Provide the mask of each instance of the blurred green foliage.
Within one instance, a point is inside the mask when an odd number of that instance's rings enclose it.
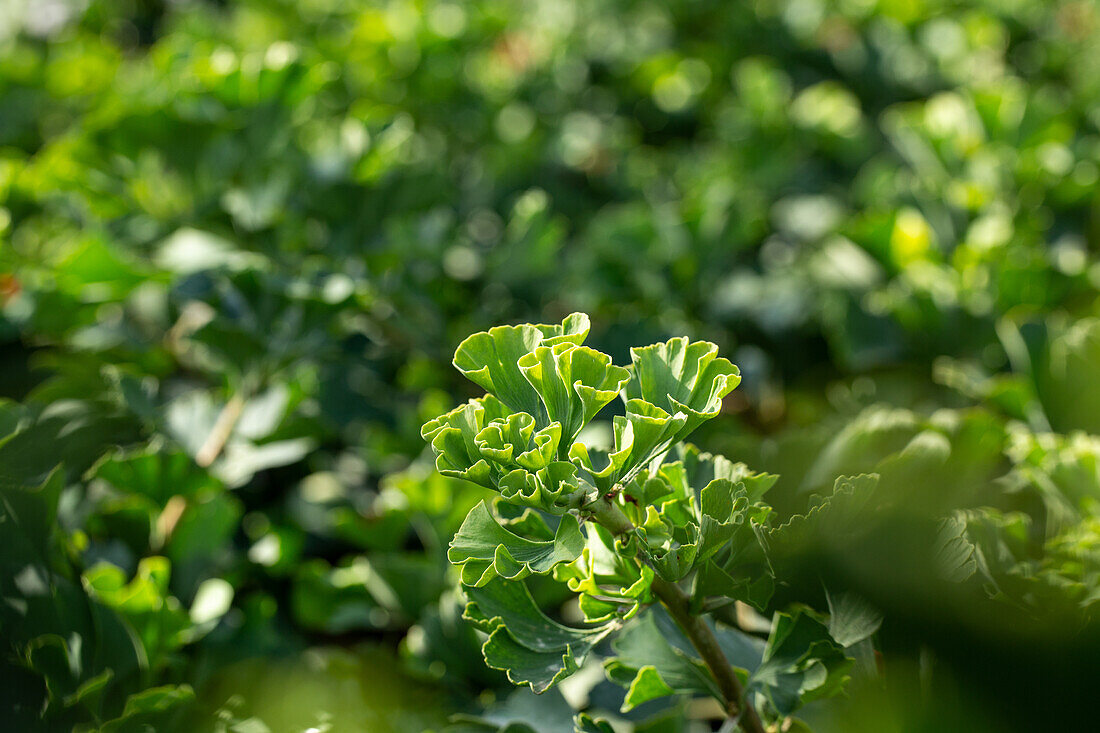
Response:
[[[861,595],[887,618],[846,705],[804,711],[805,722],[823,730],[1044,729],[1073,719],[1100,673],[1098,513],[1100,210],[1100,8],[1088,0],[861,0],[436,2],[432,0],[0,0],[0,566],[0,705],[19,729],[260,731],[364,725],[431,726],[460,711],[459,730],[562,730],[578,705],[617,711],[624,691],[600,679],[534,703],[484,666],[445,560],[447,543],[485,490],[434,474],[418,426],[475,394],[448,363],[462,337],[500,323],[554,322],[575,309],[593,315],[591,342],[623,363],[628,346],[680,335],[716,341],[745,377],[720,416],[692,439],[780,479],[769,496],[781,520],[806,511],[837,476],[875,470],[883,478],[856,523],[805,533],[770,612],[803,602],[826,609],[821,580]],[[418,702],[419,688],[387,696],[424,713],[416,724],[349,705],[347,719],[265,713],[256,693],[233,687],[230,664],[276,657],[301,666],[240,674],[274,689],[335,669],[332,685],[369,686],[371,667],[398,667],[441,694],[440,711]],[[685,701],[627,714],[638,730],[689,730],[707,715]],[[563,588],[547,581],[531,590],[546,611],[562,614]],[[334,650],[370,640],[365,667]]]

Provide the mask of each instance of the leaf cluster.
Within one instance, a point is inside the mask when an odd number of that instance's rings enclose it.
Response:
[[[718,355],[716,345],[679,338],[632,350],[630,367],[616,367],[608,356],[583,345],[590,328],[587,315],[574,313],[559,324],[497,327],[465,339],[456,350],[454,365],[488,394],[426,423],[421,432],[432,448],[440,474],[473,482],[500,493],[496,504],[483,502],[473,508],[451,542],[447,558],[458,568],[469,602],[464,616],[486,634],[482,649],[487,665],[504,671],[512,682],[542,693],[576,672],[604,638],[616,637],[604,662],[607,679],[626,688],[621,712],[669,695],[710,695],[726,706],[763,704],[766,714],[786,718],[804,702],[841,690],[850,661],[823,623],[807,614],[777,615],[767,643],[736,630],[722,630],[726,643],[704,651],[683,635],[703,611],[749,601],[764,611],[777,581],[776,569],[807,532],[850,526],[876,483],[874,475],[839,482],[833,493],[805,515],[777,525],[763,497],[778,478],[700,451],[682,441],[721,410],[723,398],[741,381],[737,367]],[[534,576],[551,576],[576,594],[585,627],[564,626],[543,614],[523,582]],[[600,450],[584,441],[585,429],[617,395],[625,414],[612,417],[613,443]],[[735,674],[744,686],[743,699],[730,700],[724,687]],[[670,618],[654,608],[659,597],[678,625],[659,630]],[[668,593],[681,594],[680,583],[690,583],[690,594],[673,604]],[[498,510],[506,504],[525,510],[519,515]],[[724,656],[723,646],[737,652],[731,661]],[[872,630],[847,642],[861,642]]]

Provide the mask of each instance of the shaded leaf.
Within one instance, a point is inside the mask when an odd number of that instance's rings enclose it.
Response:
[[[481,587],[466,588],[469,603],[464,616],[489,635],[482,648],[486,663],[491,667],[503,670],[514,684],[527,684],[535,693],[541,693],[575,672],[593,646],[619,626],[617,621],[587,629],[575,629],[556,623],[541,612],[523,584],[498,579]]]
[[[637,617],[612,643],[616,655],[604,663],[607,678],[628,689],[621,711],[626,712],[647,701],[671,694],[709,694],[721,700],[721,695],[713,679],[703,663],[671,644],[650,611]]]
[[[616,733],[611,725],[605,720],[601,718],[594,718],[586,713],[581,713],[574,717],[574,733]]]
[[[882,625],[883,615],[865,600],[852,592],[830,593],[826,587],[826,597],[830,615],[828,625],[829,632],[833,639],[844,648],[850,647],[872,636]]]
[[[744,522],[744,511],[747,506],[748,500],[743,485],[734,486],[728,479],[715,479],[702,489],[700,504],[700,541],[698,559],[704,560],[712,556],[734,536],[738,526]]]
[[[463,584],[473,586],[484,586],[498,576],[512,580],[521,579],[532,573],[537,574],[549,573],[557,564],[573,562],[584,549],[585,541],[575,517],[568,514],[562,517],[553,541],[538,541],[526,539],[507,530],[494,518],[484,501],[472,509],[451,543],[448,552],[450,562],[460,567]]]
[[[801,609],[793,615],[782,613],[776,614],[761,665],[750,677],[747,687],[764,695],[775,710],[782,715],[788,715],[807,702],[838,693],[847,679],[847,673],[853,662],[832,639],[826,626]]]

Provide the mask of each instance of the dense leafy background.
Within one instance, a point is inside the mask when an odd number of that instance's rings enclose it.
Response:
[[[801,601],[825,609],[821,578],[856,589],[886,615],[865,681],[855,680],[850,702],[805,714],[821,730],[1041,729],[1078,715],[1100,670],[1100,635],[1092,618],[1100,595],[1100,321],[1094,320],[1100,279],[1100,10],[1093,2],[882,0],[423,2],[3,0],[0,4],[0,419],[2,706],[18,727],[237,731],[439,729],[457,712],[477,731],[520,721],[540,732],[567,729],[571,712],[559,695],[529,700],[484,666],[445,560],[447,542],[484,491],[435,474],[418,426],[476,392],[448,363],[464,336],[501,322],[554,321],[577,309],[593,316],[592,343],[624,363],[627,347],[678,334],[713,340],[741,369],[745,381],[694,441],[781,477],[769,498],[785,518],[805,511],[836,476],[877,470],[882,494],[865,516],[804,533],[773,611]],[[639,710],[640,730],[685,730],[685,708]],[[584,692],[595,708],[617,710],[623,692],[604,683]],[[557,615],[566,593],[550,582],[534,589],[542,607]]]

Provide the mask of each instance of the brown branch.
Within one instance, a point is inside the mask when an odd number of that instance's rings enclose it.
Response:
[[[221,411],[211,431],[195,456],[196,463],[202,467],[208,467],[215,461],[222,451],[241,415],[245,400],[242,394],[239,390],[227,403]]]

